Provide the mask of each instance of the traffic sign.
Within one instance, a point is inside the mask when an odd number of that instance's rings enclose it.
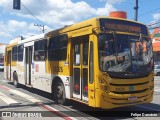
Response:
[[[13,9],[15,9],[20,10],[21,6],[21,0],[13,0]]]

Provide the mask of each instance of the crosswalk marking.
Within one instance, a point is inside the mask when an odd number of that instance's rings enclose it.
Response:
[[[7,83],[11,82],[11,81],[3,79],[1,80],[0,81],[0,82]]]
[[[65,114],[54,108],[48,105],[40,104],[42,103],[36,103],[43,108],[48,110],[49,111],[53,112],[54,114],[58,114],[58,116],[60,116],[67,120],[77,120],[77,119],[73,117],[69,117]]]
[[[55,114],[64,119],[69,120],[77,120],[76,118],[67,116],[65,113],[61,112],[58,110],[48,105],[42,104],[44,103],[40,100],[33,97],[29,95],[24,93],[17,90],[11,89],[7,87],[3,86],[0,88],[4,88],[9,90],[8,91],[19,96],[24,98],[32,102],[38,104],[36,105],[40,105],[38,106],[44,108],[47,110],[53,113],[54,114]],[[3,93],[0,92],[0,99],[7,103],[8,104],[14,104],[19,103],[14,100],[15,99],[10,98]]]
[[[11,89],[5,86],[0,85],[0,88],[7,90],[9,90]]]
[[[153,89],[155,90],[153,91],[160,92],[160,88],[156,89]]]
[[[160,77],[155,76],[154,79],[155,81],[159,81],[160,79]]]
[[[154,89],[155,92],[160,92],[160,87],[159,86],[155,86]]]
[[[42,102],[42,101],[31,96],[26,94],[19,91],[10,89],[9,91],[24,98],[34,103],[38,102]]]
[[[11,89],[5,86],[0,86],[0,88],[4,88],[11,92],[24,98],[34,103],[41,102],[42,102],[42,101],[31,96],[22,92],[19,92],[21,91]]]
[[[13,99],[9,97],[3,93],[0,92],[0,99],[9,105],[16,104],[18,104],[18,102]]]

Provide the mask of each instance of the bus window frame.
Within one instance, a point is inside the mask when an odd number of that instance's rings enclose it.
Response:
[[[11,59],[12,57],[11,61],[17,61],[18,59],[18,49],[17,45],[12,47],[12,51],[11,54],[12,52],[12,56]],[[16,57],[16,59],[13,59],[13,55],[17,56]],[[16,52],[15,52],[14,48],[16,48]],[[14,51],[15,53],[13,53]]]
[[[20,44],[22,45],[18,45],[17,48],[17,60],[18,62],[22,62],[23,61],[23,57],[24,53],[23,54],[24,50],[24,44]],[[23,48],[22,52],[20,51],[19,53],[19,47],[22,46],[23,46]],[[19,61],[19,55],[21,55],[22,53],[22,60],[20,59]]]
[[[34,42],[34,46],[33,59],[35,61],[46,61],[47,57],[47,39],[42,39]],[[35,44],[42,42],[43,40],[45,42],[44,46],[45,44],[44,48],[46,49],[40,49],[34,50],[36,49]],[[35,54],[36,52],[41,52],[42,51],[44,55],[44,58],[42,58],[42,55],[36,55],[35,57]],[[36,59],[34,58],[38,57],[38,59]],[[38,53],[38,54],[39,54],[40,53]],[[40,59],[39,60],[39,58],[40,58]]]
[[[48,60],[51,61],[66,61],[67,57],[67,53],[68,49],[67,51],[68,41],[68,35],[67,34],[64,34],[60,35],[49,38],[48,47]],[[66,41],[65,46],[59,46],[55,47],[54,45],[54,50],[51,45],[51,41],[54,43],[58,43],[56,42],[60,43],[61,41],[65,41],[65,43]],[[61,53],[64,53],[65,51],[65,57],[64,58],[66,59],[62,59],[62,57],[60,58],[59,54],[56,54],[56,52],[53,54],[53,51],[57,51],[64,49],[63,50],[65,49],[66,50]],[[60,40],[62,39],[58,37],[63,37],[63,36],[67,38],[64,40]],[[51,56],[50,58],[51,54],[49,53],[52,53],[53,59]],[[57,57],[53,56],[55,55],[59,56]],[[52,52],[50,52],[51,50]]]

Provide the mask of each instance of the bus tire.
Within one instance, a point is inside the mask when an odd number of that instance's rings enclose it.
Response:
[[[17,89],[19,86],[17,73],[14,73],[13,78],[13,84]]]
[[[53,95],[54,93],[54,99],[56,103],[60,104],[64,104],[66,100],[65,89],[63,83],[58,81],[58,82],[55,83],[54,89],[53,93],[54,91]]]

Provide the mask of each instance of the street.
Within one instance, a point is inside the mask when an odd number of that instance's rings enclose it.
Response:
[[[141,117],[142,113],[146,111],[153,114],[151,115],[153,116],[157,116],[155,115],[160,114],[160,83],[160,77],[156,76],[155,77],[154,98],[152,102],[153,103],[148,104],[136,105],[127,107],[119,108],[108,110],[97,109],[91,108],[85,105],[78,102],[73,101],[69,101],[64,105],[59,105],[55,104],[51,95],[51,94],[31,88],[28,88],[24,86],[22,86],[19,88],[15,88],[12,84],[12,83],[7,80],[5,80],[3,76],[3,72],[0,72],[0,108],[1,114],[0,116],[3,116],[0,120],[10,120],[11,118],[8,116],[12,116],[12,119],[13,120],[23,119],[25,117],[30,117],[29,119],[33,120],[36,118],[35,117],[39,119],[65,119],[69,120],[74,119],[74,120],[79,119],[77,120],[86,119],[94,120],[99,119],[106,119],[107,115],[109,114],[113,114],[113,116],[109,116],[109,119],[127,119],[146,120],[150,119],[154,120],[158,120],[158,117]],[[125,113],[129,111],[134,111],[130,116],[126,116],[125,117]],[[119,113],[119,111],[124,111],[124,113],[122,112]],[[120,115],[120,114],[124,114],[124,115]]]

